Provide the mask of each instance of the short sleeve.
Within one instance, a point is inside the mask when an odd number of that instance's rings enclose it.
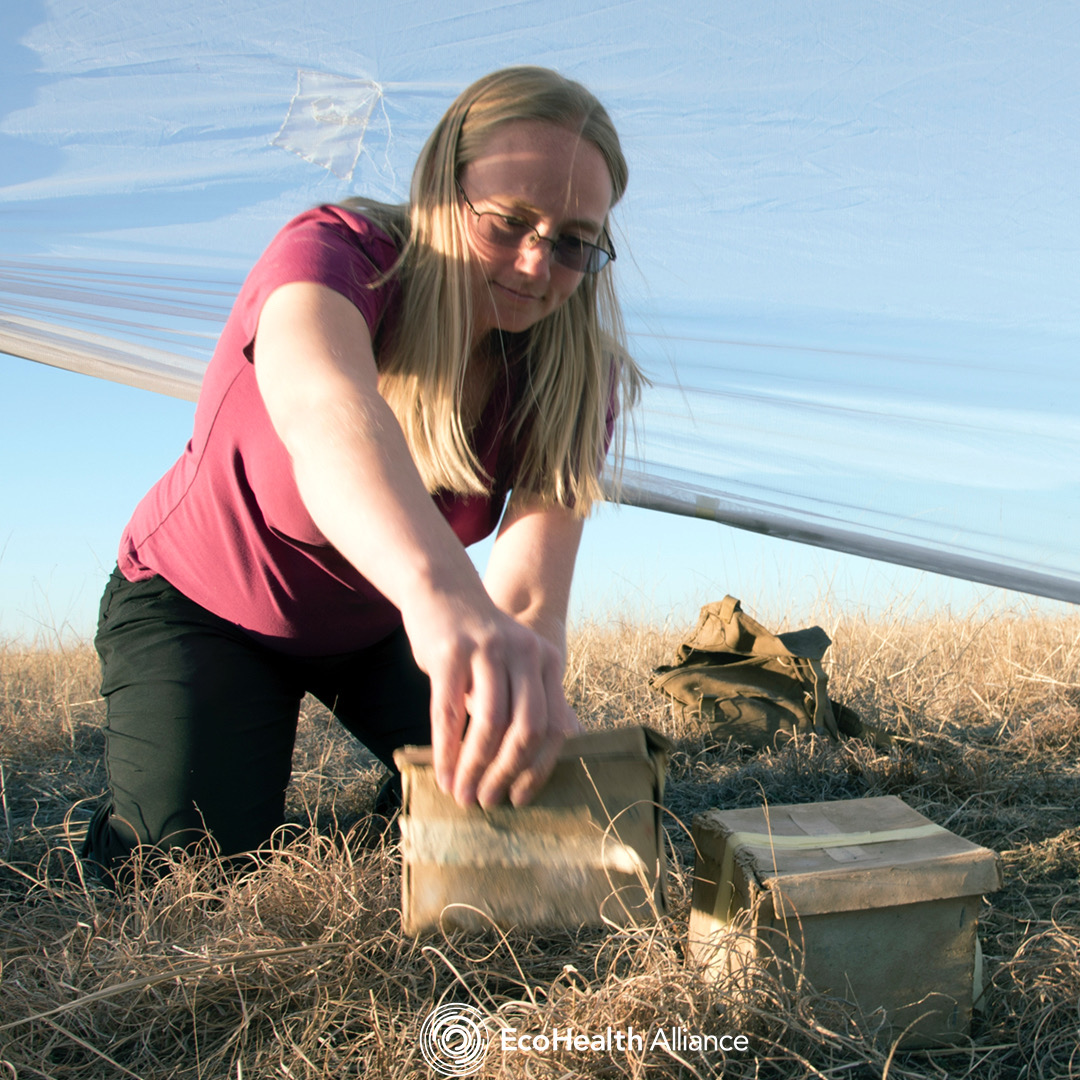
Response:
[[[397,298],[397,284],[385,277],[398,258],[397,249],[388,235],[363,216],[338,207],[324,206],[297,216],[277,234],[249,275],[239,299],[240,312],[245,338],[244,351],[250,362],[255,334],[263,305],[272,292],[282,285],[295,282],[310,282],[326,286],[348,299],[360,312],[374,338]]]

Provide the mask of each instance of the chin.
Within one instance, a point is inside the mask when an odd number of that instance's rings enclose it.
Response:
[[[520,317],[510,317],[498,320],[497,326],[502,332],[511,333],[521,333],[527,331],[539,321],[539,318],[524,318]]]
[[[542,319],[546,313],[527,312],[518,310],[505,311],[496,307],[489,312],[485,321],[488,330],[497,330],[507,333],[520,333],[529,329]]]

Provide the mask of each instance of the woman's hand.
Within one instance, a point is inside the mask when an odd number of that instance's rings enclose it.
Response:
[[[430,676],[433,756],[438,784],[462,805],[478,801],[485,805],[496,805],[508,795],[515,806],[528,802],[548,778],[565,737],[579,730],[577,718],[566,702],[562,687],[563,657],[557,646],[488,603],[486,611],[482,606],[434,595],[406,615],[405,626],[418,664]]]
[[[290,454],[298,488],[312,520],[326,539],[400,610],[417,664],[430,676],[433,751],[438,782],[460,802],[528,801],[547,778],[566,735],[579,727],[562,693],[563,654],[562,629],[580,526],[567,511],[520,506],[513,498],[491,556],[486,590],[463,547],[422,484],[397,419],[378,391],[378,378],[369,331],[359,311],[341,295],[320,285],[296,283],[277,288],[263,305],[255,348],[256,379],[271,421]]]

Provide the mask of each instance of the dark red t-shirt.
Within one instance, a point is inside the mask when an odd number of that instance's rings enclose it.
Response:
[[[258,391],[252,359],[257,324],[264,301],[278,286],[296,281],[315,282],[337,290],[359,309],[375,339],[384,320],[397,318],[398,289],[394,281],[371,288],[399,254],[389,236],[362,216],[338,207],[321,207],[294,218],[274,239],[242,287],[206,373],[197,406],[193,435],[181,457],[139,504],[120,541],[119,568],[132,582],[160,575],[195,602],[282,651],[302,655],[324,655],[355,650],[376,642],[400,625],[400,612],[330,545],[310,517],[297,490],[289,454],[275,432]],[[515,456],[503,436],[512,408],[511,370],[496,388],[474,433],[474,449],[495,486],[489,496],[435,496],[437,504],[463,545],[490,535],[499,521],[512,480]]]

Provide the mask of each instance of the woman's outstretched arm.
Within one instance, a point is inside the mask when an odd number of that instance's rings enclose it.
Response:
[[[558,677],[561,688],[566,656],[566,619],[575,561],[584,522],[565,507],[542,505],[538,500],[516,494],[510,500],[488,562],[484,586],[499,608],[536,632],[558,656]],[[554,716],[545,746],[532,764],[511,781],[510,794],[515,804],[530,801],[551,771],[565,736],[580,731],[579,721],[563,697],[562,721]],[[500,756],[487,771],[486,784],[498,777],[503,764]],[[470,749],[468,736],[461,757],[468,767]]]
[[[259,389],[275,429],[290,453],[299,492],[319,531],[400,611],[417,663],[430,677],[432,738],[437,780],[461,803],[500,801],[522,775],[530,793],[551,769],[549,747],[553,734],[560,742],[567,723],[560,653],[548,641],[493,603],[462,545],[423,486],[394,413],[378,393],[378,377],[368,327],[358,310],[340,294],[318,284],[294,283],[279,287],[263,305],[255,345],[255,368]],[[468,751],[463,768],[462,740],[469,719]]]

